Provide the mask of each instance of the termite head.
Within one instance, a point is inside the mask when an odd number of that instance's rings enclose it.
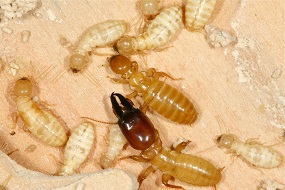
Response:
[[[69,66],[73,73],[77,73],[82,70],[85,69],[87,64],[86,64],[88,60],[86,60],[86,56],[79,54],[74,54],[70,57],[69,62]]]
[[[227,148],[231,148],[231,147],[236,140],[236,136],[231,134],[222,134],[224,135],[220,135],[217,139],[218,140],[216,140],[219,147]]]
[[[160,1],[156,0],[141,0],[140,5],[140,9],[145,16],[147,17],[157,14],[158,10],[158,2]]]
[[[153,125],[147,116],[144,114],[138,109],[136,109],[130,101],[120,94],[116,93],[112,93],[111,96],[111,101],[115,115],[119,118],[118,124],[123,134],[127,140],[130,145],[135,149],[140,150],[144,150],[148,148],[155,142],[156,138],[156,131]],[[116,99],[116,96],[120,101],[122,106],[120,106]]]
[[[122,55],[116,55],[112,56],[109,60],[109,64],[112,71],[117,74],[123,75],[130,71],[132,67],[132,62],[126,57]]]
[[[14,86],[14,92],[16,96],[30,96],[32,92],[32,83],[28,78],[24,77],[22,78],[17,80]]]
[[[119,40],[114,44],[113,49],[121,54],[128,54],[132,53],[133,49],[132,42],[132,38],[127,36],[124,37]]]
[[[105,154],[101,156],[100,160],[100,164],[101,168],[106,169],[112,167],[113,161],[113,159],[111,159]]]

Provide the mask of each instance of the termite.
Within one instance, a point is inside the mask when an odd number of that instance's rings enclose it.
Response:
[[[75,173],[76,171],[80,166],[87,158],[93,145],[95,136],[94,133],[93,125],[90,123],[85,122],[77,127],[72,133],[67,142],[65,147],[64,154],[64,162],[61,168],[60,169],[59,175],[70,175]]]
[[[73,73],[76,73],[86,68],[89,61],[89,55],[87,55],[97,47],[103,47],[109,45],[113,43],[120,38],[121,38],[128,28],[128,24],[124,21],[116,20],[110,20],[108,21],[102,22],[95,25],[89,28],[81,38],[78,43],[78,44],[74,50],[74,54],[70,56],[69,62],[69,66]]]
[[[127,36],[123,37],[114,44],[114,49],[122,54],[132,54],[139,51],[155,49],[156,48],[161,48],[172,40],[176,35],[182,28],[182,11],[181,7],[177,6],[173,6],[164,9],[151,21],[147,28],[145,32],[136,37],[131,37]]]
[[[39,139],[44,142],[51,146],[63,146],[67,140],[67,136],[65,130],[63,126],[54,115],[48,111],[40,108],[31,98],[32,90],[32,83],[28,78],[24,77],[19,79],[15,82],[14,89],[14,94],[16,95],[16,99],[17,109],[18,115],[24,123],[25,125],[32,134]]]
[[[186,0],[185,11],[185,26],[188,30],[192,31],[196,31],[201,29],[206,25],[212,14],[217,0]]]
[[[138,161],[151,163],[151,165],[138,176],[138,181],[140,185],[148,175],[157,169],[161,170],[163,172],[162,181],[165,186],[173,188],[182,188],[182,187],[174,185],[168,183],[169,180],[174,178],[187,183],[198,186],[216,186],[220,181],[222,176],[221,173],[221,169],[217,169],[213,164],[203,158],[188,154],[180,153],[187,146],[190,141],[182,142],[170,150],[167,148],[163,147],[157,131],[149,119],[144,115],[142,111],[134,107],[131,101],[120,94],[116,93],[112,93],[111,98],[111,102],[115,114],[119,119],[118,124],[122,132],[132,147],[142,151],[139,156],[129,156],[128,158]],[[121,106],[119,104],[116,98],[119,98]]]
[[[138,71],[138,66],[137,62],[133,61],[122,55],[115,55],[109,59],[110,69],[115,73],[121,75],[121,79],[112,79],[116,82],[124,83],[128,83],[130,87],[134,92],[128,96],[129,98],[134,97],[138,95],[141,96],[145,103],[144,108],[150,107],[157,112],[170,120],[182,124],[192,124],[197,118],[197,114],[196,110],[190,100],[184,95],[175,88],[167,84],[163,81],[160,81],[159,78],[163,76],[173,79],[172,77],[167,74],[163,72],[156,72],[155,68],[150,68],[146,73]]]
[[[118,156],[120,154],[125,144],[127,144],[127,140],[126,139],[118,127],[114,125],[111,125],[109,129],[109,138],[107,151],[101,156],[100,161],[100,165],[103,169],[111,167],[117,155]]]
[[[239,155],[248,163],[253,166],[267,169],[279,167],[281,164],[283,160],[283,156],[278,152],[270,147],[259,144],[258,142],[252,141],[243,142],[238,139],[236,135],[230,134],[221,134],[216,140],[218,144],[219,147],[225,148],[239,156]]]

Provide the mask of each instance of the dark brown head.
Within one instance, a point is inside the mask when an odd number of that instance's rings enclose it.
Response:
[[[147,116],[144,114],[138,109],[133,106],[134,105],[130,103],[130,101],[120,94],[116,93],[112,93],[111,96],[111,101],[115,115],[119,118],[118,124],[122,132],[129,143],[134,149],[140,150],[144,150],[148,148],[155,142],[156,138],[156,131],[153,125]],[[121,107],[117,101],[116,97],[119,98],[120,102],[122,106]]]

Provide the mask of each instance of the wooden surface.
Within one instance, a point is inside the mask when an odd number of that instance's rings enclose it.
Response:
[[[217,187],[221,190],[249,190],[256,189],[263,180],[270,179],[284,182],[285,176],[284,164],[279,168],[267,170],[258,170],[248,165],[240,158],[235,159],[232,164],[232,156],[216,146],[214,141],[220,133],[228,131],[235,134],[242,140],[256,138],[267,146],[280,141],[285,129],[284,30],[284,1],[277,0],[273,3],[265,0],[227,0],[219,2],[213,18],[209,24],[231,32],[237,36],[238,43],[229,47],[216,49],[210,47],[206,41],[203,33],[194,33],[183,29],[169,48],[159,52],[153,50],[147,54],[147,67],[140,56],[132,56],[132,59],[138,61],[141,71],[151,67],[184,79],[177,81],[165,81],[177,88],[193,101],[199,113],[199,119],[191,127],[173,123],[152,112],[147,113],[159,132],[164,146],[169,146],[179,137],[191,140],[190,146],[185,149],[186,153],[198,155],[210,161],[219,168],[224,167],[222,180]],[[106,20],[119,19],[132,23],[139,17],[139,12],[135,5],[136,1],[126,0],[113,1],[109,0],[83,1],[46,0],[36,12],[42,14],[42,18],[36,18],[31,15],[23,19],[12,21],[6,26],[14,30],[12,34],[0,33],[0,55],[6,62],[0,74],[1,96],[0,138],[1,148],[6,152],[19,148],[11,157],[25,167],[48,174],[55,174],[59,168],[59,162],[62,158],[62,149],[46,146],[24,130],[21,121],[16,126],[12,119],[12,115],[15,111],[11,90],[16,79],[24,76],[31,77],[36,80],[37,97],[49,107],[71,130],[82,121],[81,116],[87,116],[105,121],[117,121],[112,112],[109,96],[113,91],[128,95],[131,92],[127,85],[118,84],[105,77],[114,75],[108,67],[105,56],[92,56],[92,62],[85,73],[74,75],[67,71],[67,59],[71,53],[59,43],[59,37],[64,36],[74,44],[86,29],[92,25]],[[80,173],[101,170],[98,163],[101,155],[106,149],[106,137],[108,125],[96,123],[96,138],[94,150],[88,161],[80,169]],[[143,182],[141,189],[167,189],[161,182],[161,171],[156,171]],[[124,169],[136,175],[149,165],[129,160],[118,161],[115,167]],[[28,43],[21,43],[21,34],[22,30],[28,30],[32,33]],[[15,76],[9,72],[10,68],[8,63],[14,60],[20,68]],[[176,180],[175,184],[180,185],[188,189],[214,189],[210,187],[195,187]],[[285,155],[284,142],[272,147]],[[30,145],[36,145],[37,149],[30,153],[24,150]],[[129,146],[122,155],[137,154]],[[91,82],[86,73],[90,74],[97,83]],[[44,76],[36,78],[50,66]],[[171,4],[175,1],[162,1],[166,4]],[[54,80],[59,74],[63,74],[58,80]],[[14,131],[16,135],[9,135]],[[176,1],[178,5],[182,1]],[[112,50],[105,50],[112,53]]]

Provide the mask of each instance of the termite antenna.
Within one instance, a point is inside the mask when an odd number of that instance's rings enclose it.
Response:
[[[118,122],[108,122],[97,120],[92,118],[86,117],[82,117],[80,118],[91,120],[99,123],[110,124],[118,124]]]
[[[71,42],[61,35],[60,35],[59,39],[59,43],[65,48],[69,50],[67,51],[74,52],[75,48],[75,47]]]
[[[223,125],[226,129],[226,133],[224,134],[230,134],[229,131],[228,127],[227,129],[224,121],[223,118],[222,120],[220,116],[216,115],[215,117],[217,121],[219,127],[220,133],[221,135],[225,133],[222,132],[222,127]]]
[[[51,64],[47,69],[46,69],[34,79],[37,80],[41,77],[44,77],[48,72],[49,71],[51,70],[52,66]]]
[[[53,83],[57,82],[58,79],[64,74],[65,70],[62,70],[58,72],[56,76],[51,79],[52,84]]]
[[[214,148],[218,147],[216,145],[212,145],[214,146],[211,146],[200,151],[196,152],[196,154],[200,154],[204,152],[214,150]]]
[[[144,21],[143,16],[141,13],[140,16],[137,16],[132,19],[133,21],[134,19],[134,22],[130,24],[130,28],[131,27],[135,26],[139,24],[139,26],[141,26],[143,22]]]
[[[146,54],[139,54],[140,59],[141,59],[145,66],[146,68],[148,66],[147,62],[147,58]]]
[[[98,87],[100,87],[100,84],[98,82],[92,75],[89,71],[86,71],[84,74],[87,79],[93,84]]]

